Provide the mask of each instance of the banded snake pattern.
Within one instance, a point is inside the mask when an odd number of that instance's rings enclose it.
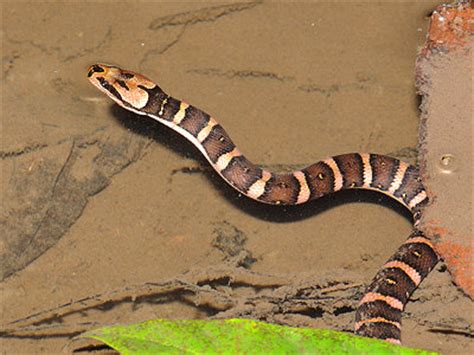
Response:
[[[438,257],[429,239],[416,229],[421,207],[429,201],[416,168],[395,158],[381,155],[364,153],[353,153],[335,156],[316,163],[293,173],[275,174],[253,164],[240,152],[222,126],[210,115],[191,105],[170,96],[151,80],[140,74],[110,65],[96,64],[88,68],[88,80],[120,106],[139,115],[147,116],[165,125],[189,140],[203,155],[212,167],[226,182],[240,193],[259,202],[276,205],[297,205],[344,189],[366,189],[378,191],[391,197],[411,211],[414,221],[414,231],[389,260],[383,265],[367,288],[358,306],[354,328],[356,334],[385,340],[394,343],[401,343],[401,316],[409,297],[438,262]]]

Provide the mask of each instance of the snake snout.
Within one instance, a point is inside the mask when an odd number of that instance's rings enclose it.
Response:
[[[105,69],[99,64],[95,64],[91,66],[90,66],[88,70],[88,77],[90,77],[95,73],[104,73],[105,71]]]

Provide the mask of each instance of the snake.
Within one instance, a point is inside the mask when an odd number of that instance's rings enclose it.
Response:
[[[253,163],[244,156],[214,117],[194,106],[169,95],[151,80],[141,74],[112,65],[94,64],[88,68],[88,80],[121,107],[136,114],[149,117],[168,127],[190,141],[200,152],[219,176],[239,193],[253,200],[269,205],[299,205],[342,190],[353,189],[375,190],[396,200],[412,213],[414,228],[409,237],[379,270],[360,298],[355,315],[354,330],[357,335],[385,340],[397,344],[401,344],[401,320],[404,309],[411,295],[438,262],[438,256],[431,241],[418,228],[422,207],[428,203],[429,199],[417,168],[393,157],[368,153],[351,153],[334,156],[315,163],[297,171],[279,174],[271,172]]]

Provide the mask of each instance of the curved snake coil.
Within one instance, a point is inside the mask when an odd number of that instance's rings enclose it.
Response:
[[[416,228],[420,207],[429,201],[415,167],[393,158],[376,154],[354,153],[335,156],[311,165],[301,170],[286,174],[275,174],[256,166],[242,155],[223,128],[213,117],[197,108],[170,96],[149,79],[142,75],[110,65],[96,64],[88,69],[88,78],[91,83],[122,107],[139,115],[145,115],[169,127],[183,136],[197,147],[217,173],[230,185],[240,193],[261,203],[288,205],[300,204],[343,189],[367,189],[379,191],[397,200],[412,212]],[[359,335],[383,339],[395,343],[401,343],[401,315],[410,296],[439,260],[431,242],[416,229],[379,271],[367,289],[359,304],[356,314],[355,331]]]

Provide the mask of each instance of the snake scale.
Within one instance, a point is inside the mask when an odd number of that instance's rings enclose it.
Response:
[[[94,64],[88,70],[89,81],[122,107],[137,114],[147,116],[169,127],[189,140],[204,156],[213,168],[226,182],[240,193],[259,202],[276,205],[297,205],[345,189],[365,189],[376,190],[393,198],[410,210],[414,220],[414,231],[377,273],[359,303],[354,327],[356,334],[381,339],[395,343],[401,343],[401,316],[409,297],[436,264],[438,257],[430,241],[416,229],[421,207],[429,201],[416,168],[397,159],[377,154],[355,153],[334,156],[292,173],[275,174],[253,164],[240,152],[222,126],[210,115],[191,105],[170,96],[151,80],[140,74],[110,65]]]

